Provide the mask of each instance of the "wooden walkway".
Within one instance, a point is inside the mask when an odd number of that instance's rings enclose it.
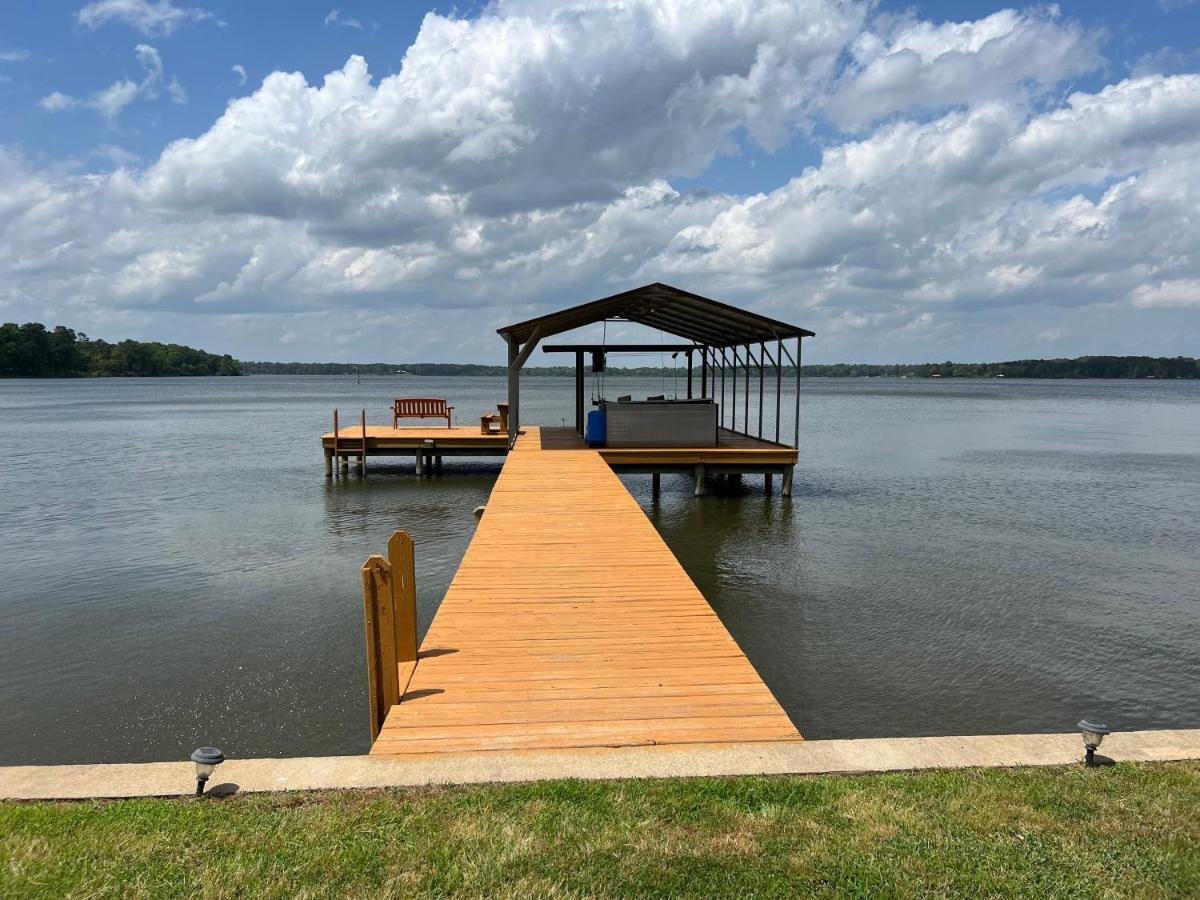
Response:
[[[544,449],[540,429],[529,427],[507,457],[480,524],[423,643],[414,674],[399,705],[393,706],[371,751],[374,755],[667,744],[800,740],[799,733],[635,501],[596,450]]]

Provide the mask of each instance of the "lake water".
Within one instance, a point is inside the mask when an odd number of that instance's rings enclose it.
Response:
[[[624,480],[804,734],[811,738],[1068,730],[1085,714],[1121,729],[1200,726],[1200,382],[810,380],[802,386],[801,460],[791,501],[762,494],[761,479],[746,477],[742,491],[693,500],[690,479],[664,475],[661,497],[651,498],[648,475]],[[445,395],[466,422],[505,395],[501,379],[246,377],[0,382],[0,762],[11,764],[182,759],[196,745],[213,742],[235,756],[358,754],[368,746],[359,566],[399,526],[415,535],[421,628],[427,626],[473,532],[472,509],[486,499],[500,460],[448,461],[444,477],[416,480],[409,461],[371,459],[366,479],[325,480],[317,435],[328,429],[332,407],[386,421],[391,396]],[[553,425],[573,418],[571,380],[525,378],[522,399],[527,421]],[[609,393],[661,393],[661,381],[609,378]]]

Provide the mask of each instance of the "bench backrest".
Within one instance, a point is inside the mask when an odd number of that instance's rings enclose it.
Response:
[[[442,417],[448,415],[447,403],[445,399],[435,398],[397,398],[394,402],[394,415],[401,417],[414,417],[431,416]]]

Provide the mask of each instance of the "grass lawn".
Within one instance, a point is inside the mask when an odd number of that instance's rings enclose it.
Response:
[[[582,896],[586,895],[739,896],[970,894],[974,895],[1200,897],[1200,761],[1111,767],[948,771],[851,777],[776,777],[606,782],[566,781],[519,785],[235,796],[223,799],[0,804],[0,895],[7,896],[175,896],[204,897],[422,895]]]

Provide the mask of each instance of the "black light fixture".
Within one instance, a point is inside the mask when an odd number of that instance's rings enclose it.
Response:
[[[1108,726],[1100,722],[1084,719],[1079,722],[1077,727],[1082,737],[1086,749],[1085,764],[1090,767],[1096,765],[1094,758],[1095,751],[1099,748],[1105,736],[1111,732]]]
[[[225,760],[222,751],[214,747],[200,747],[193,751],[190,758],[195,763],[197,781],[195,794],[200,797],[204,792],[205,784],[217,766]]]

